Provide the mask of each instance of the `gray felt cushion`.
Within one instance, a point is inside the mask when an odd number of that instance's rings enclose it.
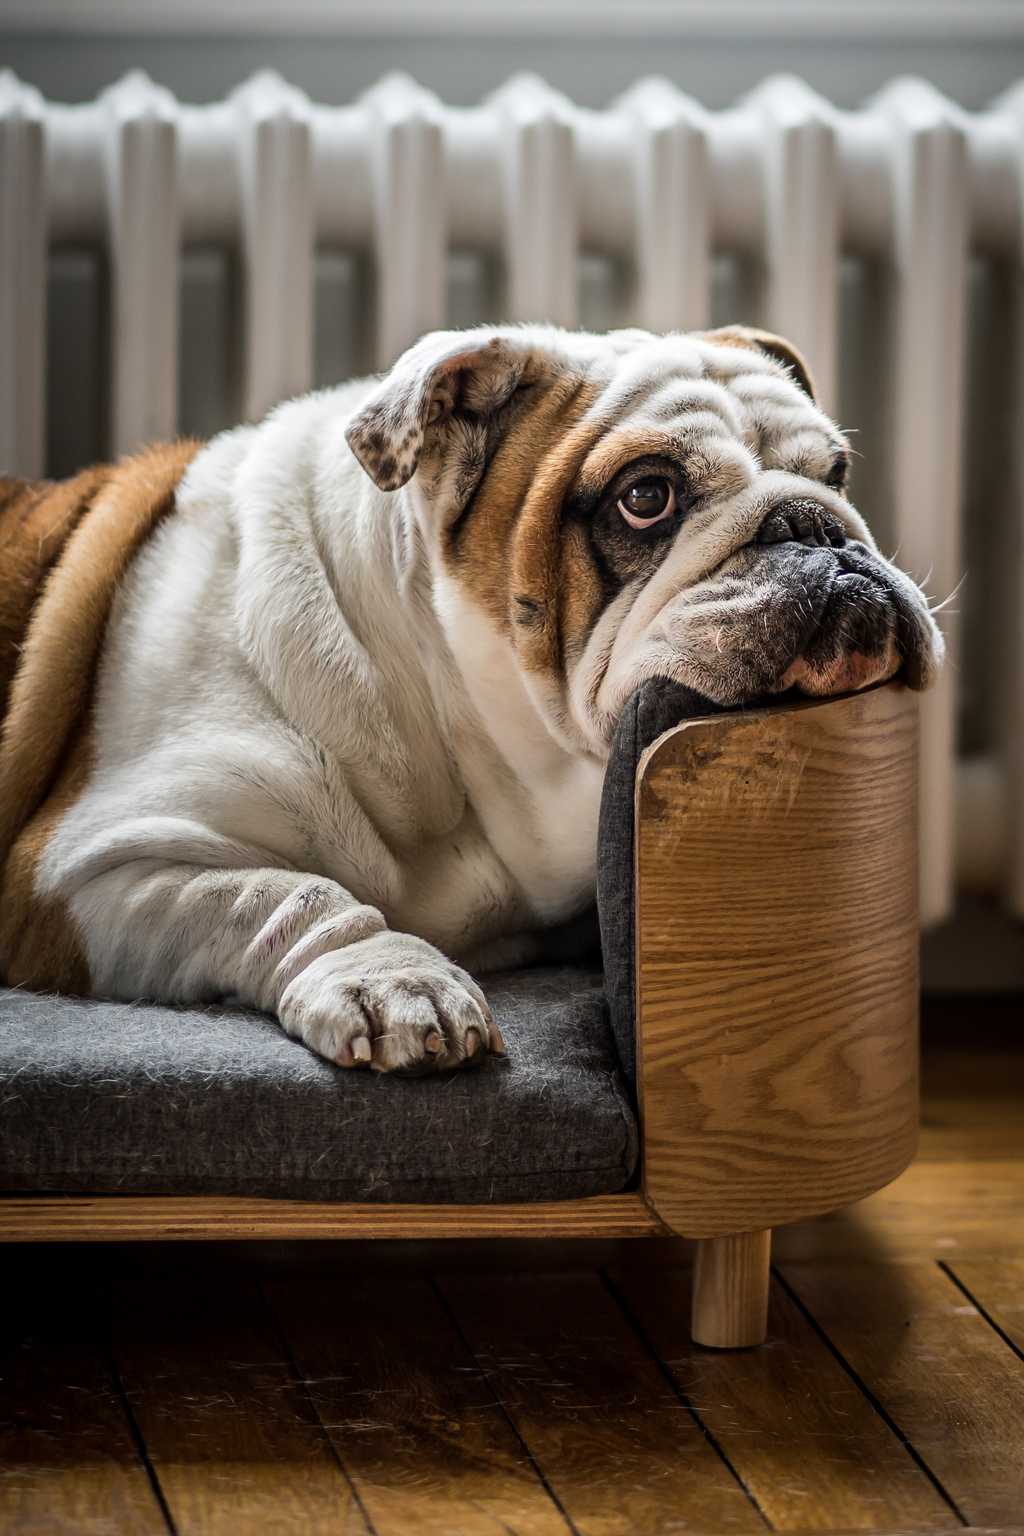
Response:
[[[289,1038],[266,1016],[225,1009],[185,1009],[72,1000],[0,989],[0,1190],[21,1191],[260,1194],[314,1199],[467,1202],[556,1199],[619,1191],[630,1181],[637,1158],[636,1120],[619,1072],[599,973],[565,965],[492,976],[483,981],[508,1046],[508,1058],[470,1071],[430,1078],[386,1078],[334,1068]]]
[[[634,884],[634,791],[637,768],[643,753],[659,736],[683,720],[724,712],[722,708],[682,685],[663,679],[654,679],[642,685],[628,701],[618,724],[605,779],[600,812],[597,867],[597,895],[606,989],[611,1023],[623,1072],[632,1089],[635,1085]]]

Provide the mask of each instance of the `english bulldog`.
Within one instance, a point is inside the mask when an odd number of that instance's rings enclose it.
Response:
[[[175,442],[55,485],[0,481],[0,863],[0,970],[9,985],[185,1004],[229,999],[274,1014],[288,1033],[340,1067],[414,1071],[455,1068],[503,1048],[475,972],[531,958],[543,934],[593,903],[597,812],[610,741],[625,701],[646,678],[671,678],[730,706],[793,688],[815,696],[861,688],[900,671],[913,689],[925,688],[941,662],[942,643],[921,590],[883,557],[845,492],[849,452],[844,436],[817,406],[803,359],[782,339],[745,328],[660,336],[634,329],[599,336],[530,325],[429,334],[382,377],[308,395],[207,443]]]

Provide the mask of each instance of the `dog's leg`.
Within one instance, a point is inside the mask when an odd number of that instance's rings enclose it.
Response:
[[[230,997],[276,1015],[287,1032],[338,1065],[410,1071],[453,1067],[504,1047],[483,994],[471,977],[424,940],[388,930],[383,915],[329,879],[279,869],[209,870],[190,865],[138,860],[94,876],[78,889],[70,904],[85,945],[93,990],[103,995],[185,1003]]]

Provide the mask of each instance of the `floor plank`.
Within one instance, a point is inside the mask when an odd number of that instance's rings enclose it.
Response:
[[[668,1382],[597,1274],[495,1275],[487,1279],[445,1273],[439,1282],[494,1390],[576,1528],[587,1536],[641,1536],[683,1529],[720,1532],[764,1531],[766,1523]]]
[[[145,1284],[131,1283],[137,1267],[127,1263],[119,1279],[113,1338],[115,1360],[179,1536],[238,1536],[242,1532],[315,1536],[320,1532],[363,1536],[368,1526],[302,1386],[296,1381],[267,1308],[261,1304],[253,1279],[228,1285],[222,1272],[200,1258],[191,1273],[178,1264],[163,1285],[150,1275]]]
[[[889,1187],[845,1210],[808,1222],[777,1229],[773,1244],[776,1257],[787,1261],[849,1259],[878,1262],[911,1259],[945,1259],[953,1262],[958,1257],[1015,1257],[1024,1249],[1024,1132],[1022,1128],[1017,1157],[963,1162],[953,1158],[915,1163]]]
[[[810,1264],[782,1266],[785,1281],[954,1501],[967,1524],[1013,1524],[1024,1509],[1024,1459],[1021,1455],[1021,1426],[1024,1422],[1024,1364],[937,1264]]]
[[[321,1419],[360,1496],[377,1536],[498,1536],[565,1536],[568,1524],[542,1482],[485,1377],[473,1361],[435,1288],[423,1274],[316,1280],[271,1279],[267,1290]]]
[[[960,1526],[952,1509],[834,1357],[798,1306],[775,1280],[770,1291],[768,1340],[761,1349],[713,1352],[691,1344],[688,1327],[692,1275],[686,1270],[632,1265],[613,1274],[613,1283],[647,1338],[775,1528],[781,1531],[873,1531],[890,1526],[908,1532],[936,1532]]]
[[[947,1266],[951,1273],[972,1299],[1022,1354],[1024,1354],[1024,1259],[999,1261],[979,1261],[959,1260]]]
[[[33,1263],[25,1274],[9,1255],[5,1259],[3,1311],[0,1351],[0,1531],[44,1536],[158,1536],[168,1529],[135,1441],[107,1348],[104,1300],[81,1272],[62,1270],[60,1287]]]

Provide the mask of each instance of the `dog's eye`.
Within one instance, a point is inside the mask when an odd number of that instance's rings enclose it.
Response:
[[[638,529],[643,529],[671,516],[675,509],[676,504],[674,488],[669,480],[657,476],[635,482],[617,502],[618,509],[629,526]]]
[[[839,490],[844,488],[847,476],[849,464],[849,457],[846,449],[840,449],[835,457],[828,473],[825,478],[825,484],[832,488]]]

